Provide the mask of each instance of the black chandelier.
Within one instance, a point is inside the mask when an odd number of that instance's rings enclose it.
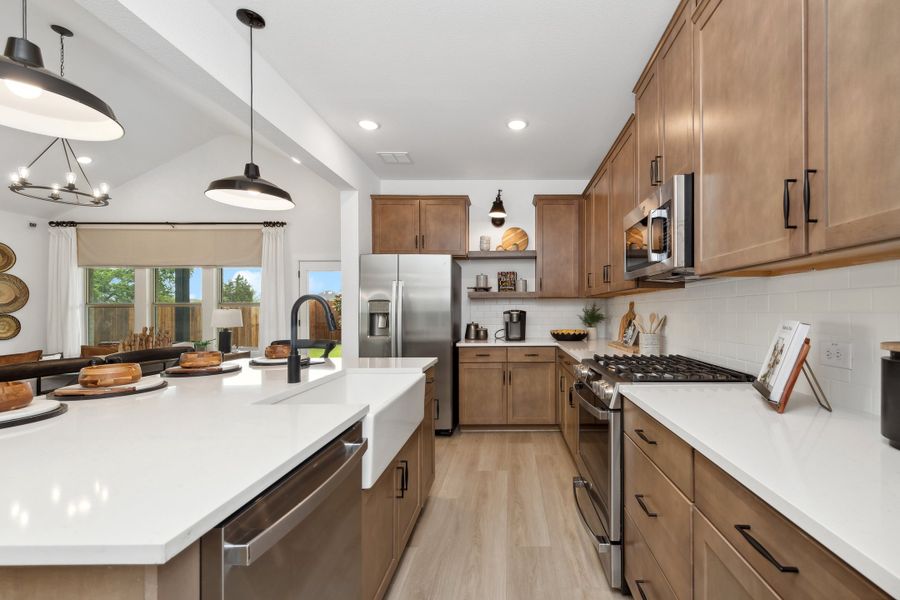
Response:
[[[35,199],[63,204],[94,207],[107,206],[110,198],[108,184],[102,183],[94,189],[69,140],[58,136],[48,145],[26,166],[19,167],[16,171],[10,174],[10,190],[20,195]],[[63,151],[67,169],[64,175],[64,184],[54,183],[48,186],[36,184],[29,180],[31,169],[55,144],[59,144]],[[67,28],[52,24],[51,29],[60,35],[60,78],[64,73],[64,38],[74,36]],[[86,185],[86,191],[77,187],[78,175],[72,166],[74,162]]]

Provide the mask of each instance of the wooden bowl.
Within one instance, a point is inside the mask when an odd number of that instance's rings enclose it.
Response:
[[[223,361],[223,354],[218,351],[199,351],[197,352],[186,352],[181,355],[179,361],[180,366],[184,368],[207,368],[221,365]]]
[[[264,353],[265,357],[269,359],[285,359],[289,357],[290,353],[290,345],[279,344],[277,345],[271,345],[266,347]]]
[[[32,402],[33,396],[33,392],[31,387],[27,382],[21,381],[12,381],[10,382],[0,382],[0,412],[3,412],[28,406]]]
[[[138,382],[142,376],[141,366],[137,363],[120,363],[118,364],[109,364],[90,366],[81,369],[78,379],[78,383],[84,387],[106,387],[121,386]]]

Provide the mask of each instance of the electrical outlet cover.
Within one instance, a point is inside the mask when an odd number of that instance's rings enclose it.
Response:
[[[847,342],[826,342],[821,348],[821,364],[837,368],[852,369],[852,345]]]

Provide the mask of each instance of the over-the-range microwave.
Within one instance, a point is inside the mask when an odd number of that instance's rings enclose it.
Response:
[[[693,174],[677,174],[659,187],[656,193],[642,202],[624,217],[624,236],[625,278],[629,280],[641,279],[676,282],[694,278],[694,245]]]

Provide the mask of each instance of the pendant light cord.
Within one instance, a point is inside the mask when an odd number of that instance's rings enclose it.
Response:
[[[27,0],[22,0],[22,35],[23,39],[27,39]]]
[[[65,56],[64,47],[64,36],[60,33],[60,77],[64,77],[64,60]]]
[[[254,91],[253,48],[253,28],[251,25],[250,30],[250,126],[251,124],[250,137],[251,144],[250,151],[250,162],[254,163]]]

